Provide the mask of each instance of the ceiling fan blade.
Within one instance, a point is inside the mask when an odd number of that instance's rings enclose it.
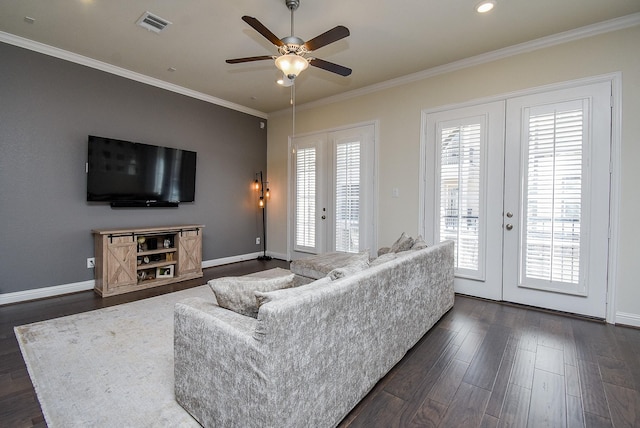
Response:
[[[305,48],[309,51],[313,51],[350,35],[349,29],[341,25],[335,27],[332,29],[327,31],[308,41],[304,44]]]
[[[344,76],[348,76],[352,73],[352,69],[317,58],[313,58],[309,60],[310,65],[332,72]]]
[[[247,62],[265,60],[271,60],[275,57],[271,56],[255,56],[253,57],[248,57],[232,59],[228,59],[227,58],[226,63],[230,64],[234,64]]]
[[[244,15],[241,19],[248,24],[259,33],[273,44],[279,47],[284,45],[284,43],[268,29],[259,21],[256,18],[249,16]]]

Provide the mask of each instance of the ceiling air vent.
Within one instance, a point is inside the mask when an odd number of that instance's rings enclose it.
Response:
[[[171,22],[147,11],[139,18],[136,24],[150,31],[158,33],[165,29]]]

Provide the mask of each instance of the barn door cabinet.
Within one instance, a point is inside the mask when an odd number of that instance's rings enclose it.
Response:
[[[202,237],[203,225],[182,225],[178,226],[121,229],[93,229],[95,249],[95,291],[102,296],[106,297],[196,278],[202,277]]]

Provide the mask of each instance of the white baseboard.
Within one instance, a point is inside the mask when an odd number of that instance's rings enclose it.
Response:
[[[94,288],[95,282],[94,280],[89,280],[87,281],[46,287],[22,291],[0,294],[0,306],[8,304],[51,297],[82,291],[90,290]]]
[[[234,256],[217,259],[205,261],[202,262],[202,268],[206,268],[218,266],[227,264],[255,259],[263,253],[261,252],[252,253]]]
[[[278,253],[271,252],[267,251],[267,254],[273,258],[276,259],[287,261],[288,259],[286,254]]]
[[[640,327],[640,315],[628,313],[621,312],[617,312],[615,319],[615,324],[621,324],[636,327]]]
[[[22,291],[0,294],[0,306],[20,302],[58,296],[71,293],[90,290],[94,289],[95,283],[93,279],[88,281],[45,287]],[[206,268],[255,259],[264,253],[260,252],[252,253],[205,261],[202,262],[202,267]],[[282,256],[277,254],[267,253],[272,257],[285,260],[287,256]]]

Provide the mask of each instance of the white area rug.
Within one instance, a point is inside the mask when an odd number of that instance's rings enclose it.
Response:
[[[173,348],[173,315],[175,303],[189,297],[200,297],[216,300],[208,285],[198,287],[112,307],[17,327],[15,331],[32,381],[49,427],[197,427],[201,426],[174,400]],[[279,268],[253,275],[272,276],[289,272]]]

